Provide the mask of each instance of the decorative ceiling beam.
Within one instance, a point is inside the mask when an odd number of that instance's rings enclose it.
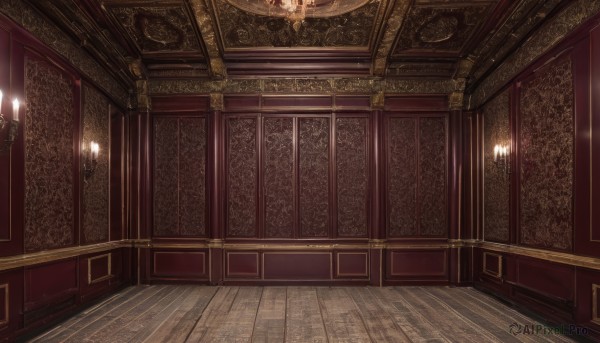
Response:
[[[216,36],[215,26],[213,24],[211,16],[205,1],[203,0],[189,0],[203,40],[205,44],[208,54],[210,74],[215,78],[219,79],[223,79],[227,77],[227,72],[226,67],[222,58],[222,54],[219,48]]]
[[[411,0],[398,0],[392,4],[392,11],[389,17],[385,23],[384,34],[380,42],[373,60],[372,73],[375,76],[383,77],[385,74],[387,66],[388,57],[393,46],[394,42],[403,23],[410,6]]]

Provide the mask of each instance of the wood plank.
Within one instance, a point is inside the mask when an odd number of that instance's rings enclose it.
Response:
[[[43,340],[43,342],[81,342],[87,337],[102,328],[116,318],[130,311],[134,307],[140,304],[153,302],[156,297],[169,291],[165,286],[148,286],[141,288],[139,295],[134,296],[131,300],[124,303],[112,309],[105,312],[101,306],[93,313],[91,318],[87,318],[73,325],[63,332],[49,340]]]
[[[421,287],[403,287],[394,289],[398,297],[402,297],[410,302],[413,308],[422,315],[424,319],[446,334],[446,338],[453,342],[467,343],[465,342],[479,343],[483,341],[500,343],[502,342],[481,328],[467,318],[461,316],[444,303],[432,298],[428,297]]]
[[[238,287],[219,287],[217,292],[192,330],[186,341],[187,342],[200,342],[208,334],[212,331],[217,330],[222,323],[226,320],[227,316],[239,289]]]
[[[170,342],[185,342],[185,341],[205,309],[216,293],[217,287],[205,287],[201,286],[193,289],[187,297],[182,302],[179,307],[172,313],[170,317],[166,320],[152,332],[150,332],[143,342],[149,343]],[[131,342],[138,342],[142,341],[139,336]]]
[[[288,287],[287,293],[286,332],[285,338],[287,342],[303,342],[322,343],[328,341],[327,336],[321,314],[316,289],[313,287]]]
[[[372,297],[372,294],[365,288],[350,288],[346,290],[354,302],[371,338],[375,342],[396,342],[400,343],[405,342],[412,342],[390,315],[378,301]]]
[[[379,306],[389,315],[393,318],[396,324],[411,341],[416,342],[450,342],[440,330],[436,326],[425,320],[422,315],[415,310],[407,301],[397,296],[393,289],[389,288],[368,288],[369,292],[378,303]]]
[[[264,289],[257,314],[252,337],[252,342],[271,342],[276,343],[285,341],[285,319],[286,313],[287,291],[286,287],[268,287]]]
[[[71,337],[65,342],[71,342],[75,343],[84,342],[115,342],[118,340],[108,339],[115,333],[126,326],[130,326],[136,319],[159,304],[164,304],[166,300],[169,303],[171,299],[176,297],[179,293],[176,288],[168,287],[164,287],[153,296],[149,298],[145,301],[137,304],[128,311],[118,316],[107,316],[95,327],[93,331],[87,330],[80,331],[77,335]]]
[[[343,288],[330,288],[320,287],[316,289],[321,309],[324,325],[330,342],[370,342],[371,339],[364,324],[357,308],[352,299]]]
[[[252,337],[255,320],[263,288],[261,287],[245,287],[239,289],[232,304],[223,321],[217,326],[213,327],[213,330],[209,330],[203,338],[202,336],[202,341],[207,342],[250,342]]]
[[[140,286],[138,287],[130,287],[104,300],[90,308],[83,311],[72,317],[68,320],[58,325],[47,332],[31,340],[32,343],[43,342],[59,342],[67,338],[71,335],[105,315],[125,304],[134,302],[144,295],[149,288],[148,286]]]

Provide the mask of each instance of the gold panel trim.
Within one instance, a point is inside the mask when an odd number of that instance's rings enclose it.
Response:
[[[336,276],[340,277],[341,276],[352,276],[369,277],[369,254],[366,252],[337,252],[336,255]],[[341,255],[364,255],[365,257],[365,268],[364,273],[340,273],[340,265],[339,256]]]
[[[111,278],[113,276],[112,273],[112,253],[107,253],[109,254],[105,254],[88,258],[88,285],[90,285],[104,281]],[[97,260],[102,258],[107,258],[107,274],[102,276],[98,278],[92,279],[92,270],[91,265],[92,261]]]
[[[239,276],[251,276],[259,278],[260,276],[260,272],[259,268],[260,266],[260,262],[259,253],[257,252],[254,253],[250,252],[228,252],[226,253],[227,259],[227,267],[226,274],[228,278],[232,278],[233,279],[238,277]],[[233,274],[230,272],[230,263],[229,256],[232,255],[251,255],[254,254],[256,258],[256,273],[235,273],[234,276],[230,276]]]
[[[566,253],[530,248],[519,246],[515,246],[497,243],[477,241],[472,244],[472,246],[497,252],[507,253],[535,258],[547,261],[555,262],[563,264],[596,270],[600,270],[600,258],[595,258],[582,256]]]
[[[502,262],[503,256],[498,254],[486,252],[483,252],[483,262],[482,271],[483,273],[492,277],[500,279],[502,277],[503,271],[502,266]],[[487,268],[487,256],[492,256],[497,257],[498,261],[498,271],[499,272],[495,273],[491,271]]]
[[[91,245],[65,248],[20,255],[0,258],[0,271],[23,267],[79,256],[90,254],[99,253],[125,247],[131,247],[131,246],[129,241],[117,241]]]
[[[600,320],[599,313],[600,315],[600,310],[598,307],[599,294],[600,285],[598,284],[592,284],[592,321],[596,324],[600,325]]]
[[[3,326],[7,326],[10,320],[9,315],[9,298],[10,300],[9,293],[9,284],[8,283],[0,285],[0,290],[4,289],[4,296],[5,300],[4,313],[3,320],[0,320],[0,327]]]

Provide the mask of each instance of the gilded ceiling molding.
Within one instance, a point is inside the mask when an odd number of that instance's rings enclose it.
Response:
[[[491,74],[479,85],[472,95],[470,103],[465,105],[471,108],[478,107],[497,91],[504,86],[507,82],[520,73],[532,62],[550,50],[555,44],[561,40],[579,25],[583,23],[591,17],[600,12],[600,1],[594,0],[573,0],[571,4],[553,18],[540,27],[535,34],[510,56]]]
[[[373,75],[384,77],[387,65],[387,60],[396,38],[410,6],[411,1],[407,0],[397,0],[394,6],[391,14],[386,23],[386,27],[384,35],[380,43],[375,56],[374,59],[372,70]]]
[[[454,110],[458,110],[463,108],[464,100],[464,94],[468,77],[474,64],[473,60],[466,58],[459,61],[457,65],[457,69],[453,80],[454,84],[454,91],[450,93],[449,98],[449,109]]]
[[[210,71],[213,77],[221,79],[226,77],[227,75],[226,67],[222,59],[220,50],[217,42],[215,29],[208,9],[204,0],[189,0],[201,34],[201,35],[206,47],[210,61]]]
[[[470,54],[476,57],[476,63],[471,76],[471,80],[479,80],[493,65],[497,61],[502,60],[530,30],[544,20],[547,14],[559,4],[562,0],[545,0],[540,7],[539,0],[521,0],[517,5],[508,18],[497,30],[490,32],[486,38],[481,41],[482,43]],[[536,15],[528,15],[534,10],[536,10]],[[528,20],[522,21],[525,16]]]
[[[288,93],[311,94],[338,94],[349,93],[374,94],[381,92],[396,94],[448,94],[454,92],[456,88],[456,80],[388,80],[364,78],[333,78],[319,79],[297,78],[284,79],[232,79],[214,81],[208,80],[149,80],[148,85],[149,94],[186,94],[209,93],[227,93],[231,94],[252,93]]]
[[[86,52],[67,35],[49,21],[24,1],[0,1],[0,12],[6,15],[28,31],[68,61],[83,74],[92,80],[109,94],[123,107],[127,104],[128,95],[128,91],[103,68]]]
[[[137,80],[136,83],[137,93],[136,91],[137,97],[137,105],[139,110],[150,110],[151,108],[151,101],[148,90],[148,81],[146,80]]]

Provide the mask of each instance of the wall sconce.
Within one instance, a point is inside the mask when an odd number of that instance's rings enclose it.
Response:
[[[19,125],[19,110],[20,104],[18,99],[13,99],[13,115],[11,120],[7,119],[2,113],[1,107],[2,107],[3,94],[0,89],[0,133],[7,138],[0,145],[0,153],[3,153],[9,151],[13,143],[16,139],[18,133]],[[7,133],[4,133],[6,129]]]
[[[496,144],[494,147],[494,162],[497,167],[503,169],[505,173],[509,174],[511,173],[510,162],[510,147],[507,145]]]
[[[85,143],[82,146],[83,164],[84,174],[85,182],[93,175],[96,170],[97,164],[97,160],[99,153],[99,146],[96,142],[92,141],[89,145],[89,149],[87,149]]]

